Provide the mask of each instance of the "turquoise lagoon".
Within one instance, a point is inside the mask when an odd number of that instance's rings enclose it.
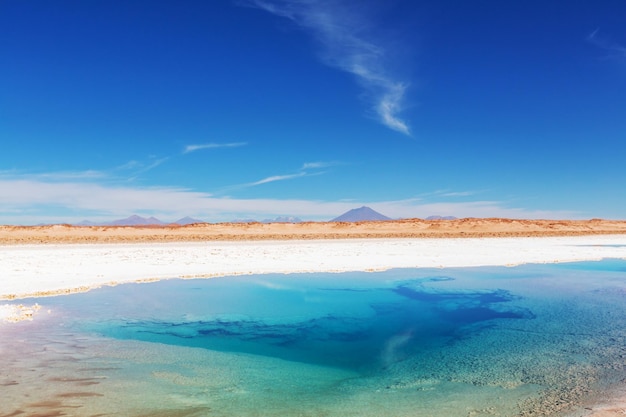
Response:
[[[599,398],[626,379],[626,260],[605,260],[594,262],[498,267],[393,270],[373,273],[258,275],[199,280],[169,280],[146,284],[128,284],[59,297],[23,300],[24,304],[38,303],[44,307],[34,321],[0,326],[0,416],[468,416],[510,416],[585,415],[584,405]]]

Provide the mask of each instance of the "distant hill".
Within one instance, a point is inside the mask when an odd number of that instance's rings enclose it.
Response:
[[[458,217],[452,216],[445,216],[433,215],[425,218],[425,220],[456,220],[457,218]]]
[[[92,222],[86,220],[76,224],[79,226],[155,226],[153,225],[160,226],[170,224],[187,225],[197,223],[206,223],[203,221],[189,217],[185,217],[171,223],[164,222],[154,217],[145,218],[138,215],[132,215],[132,216],[122,219],[115,220],[110,222]]]
[[[272,223],[301,223],[302,221],[300,218],[292,216],[280,216],[273,219],[265,219],[261,221],[256,219],[248,218],[244,218],[236,219],[229,221],[232,223],[263,223],[267,224]]]
[[[204,221],[200,220],[187,216],[185,217],[180,219],[174,222],[175,224],[182,225],[186,225],[198,223],[207,223]]]
[[[122,219],[112,221],[107,225],[116,226],[127,226],[148,225],[162,225],[167,224],[154,217],[145,218],[137,215],[132,215],[132,216]]]
[[[261,222],[263,223],[301,223],[302,221],[300,218],[292,216],[280,216],[273,219],[266,219]]]
[[[229,222],[231,223],[259,223],[258,220],[250,218],[240,218],[238,219],[234,219]]]
[[[75,226],[99,226],[103,225],[102,223],[94,222],[86,220],[83,220],[82,222],[72,224]]]
[[[359,208],[353,209],[331,220],[333,222],[347,222],[370,221],[374,221],[391,220],[391,218],[383,215],[368,207],[364,206]]]

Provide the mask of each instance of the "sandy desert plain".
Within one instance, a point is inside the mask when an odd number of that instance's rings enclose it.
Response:
[[[38,226],[0,226],[0,245],[48,243],[130,243],[210,241],[333,239],[376,238],[393,238],[526,237],[566,236],[609,234],[626,234],[626,221],[597,219],[585,220],[536,220],[493,218],[464,218],[452,220],[433,220],[411,219],[384,221],[273,223],[199,223],[183,226],[176,225],[160,226],[80,226],[60,225]]]
[[[454,220],[426,220],[414,219],[370,222],[238,223],[201,223],[184,226],[79,226],[61,225],[39,226],[0,226],[0,326],[8,326],[11,321],[37,319],[38,307],[18,304],[20,298],[64,294],[128,282],[146,282],[170,278],[205,278],[234,275],[272,273],[373,271],[400,268],[511,265],[619,258],[626,259],[626,221],[610,220],[532,220],[467,218]],[[590,405],[588,415],[595,417],[626,415],[626,388],[616,394],[610,403]]]

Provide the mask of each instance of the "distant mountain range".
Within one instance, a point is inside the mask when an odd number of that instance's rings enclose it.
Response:
[[[122,219],[115,220],[110,222],[93,222],[85,220],[77,224],[79,226],[138,226],[161,225],[173,224],[186,225],[196,223],[207,223],[203,221],[189,217],[185,217],[170,223],[164,222],[154,217],[145,218],[138,215],[132,215],[132,216]]]
[[[265,219],[259,222],[262,223],[301,223],[302,221],[300,218],[292,216],[280,216],[273,219]],[[260,221],[250,218],[248,219],[236,219],[230,222],[235,223],[256,223]]]
[[[162,226],[170,224],[182,225],[186,225],[198,223],[207,223],[207,222],[187,216],[174,222],[164,222],[154,217],[150,217],[146,218],[138,215],[133,215],[129,217],[108,222],[93,222],[85,220],[75,225],[80,226]],[[266,219],[261,222],[263,223],[299,223],[303,221],[296,217],[281,216],[274,219]],[[257,220],[251,219],[241,219],[239,220],[234,220],[233,223],[250,223],[257,222]]]
[[[444,216],[434,215],[432,216],[426,217],[425,220],[455,220],[458,218],[454,216]]]
[[[198,223],[208,223],[205,221],[189,217],[185,217],[173,222],[164,222],[154,217],[150,217],[146,218],[138,215],[133,215],[129,217],[108,222],[92,222],[86,220],[76,224],[78,226],[154,226],[175,225],[186,225]],[[366,206],[353,209],[329,221],[332,222],[348,222],[393,220],[392,219]],[[259,223],[301,223],[302,219],[292,216],[280,216],[273,219],[264,219]],[[458,218],[451,216],[443,216],[433,215],[424,219],[427,220],[453,220]],[[260,221],[253,219],[237,219],[232,221],[234,223],[255,223]]]
[[[392,219],[366,206],[364,206],[359,208],[353,209],[331,220],[333,222],[347,222],[370,221],[377,221],[390,220]]]
[[[273,219],[266,219],[261,222],[263,223],[301,223],[302,221],[300,218],[292,216],[280,216]]]
[[[392,220],[392,219],[366,206],[364,206],[359,208],[353,209],[331,220],[331,222],[348,222],[371,221],[377,221]],[[433,215],[424,219],[427,220],[454,220],[458,218],[452,216],[446,216]]]

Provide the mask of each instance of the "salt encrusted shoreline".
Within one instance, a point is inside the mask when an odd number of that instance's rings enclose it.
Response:
[[[17,322],[27,320],[32,320],[34,315],[42,308],[37,304],[30,306],[26,306],[22,304],[15,305],[11,304],[7,304],[5,305],[0,305],[0,322],[4,321],[9,322]]]
[[[249,274],[361,271],[374,271],[398,268],[488,266],[577,261],[607,258],[626,258],[626,235],[610,235],[512,238],[375,239],[318,240],[300,241],[178,242],[173,243],[12,245],[0,246],[0,301],[37,296],[58,295],[86,290],[106,285],[174,278],[207,278],[221,276]]]

